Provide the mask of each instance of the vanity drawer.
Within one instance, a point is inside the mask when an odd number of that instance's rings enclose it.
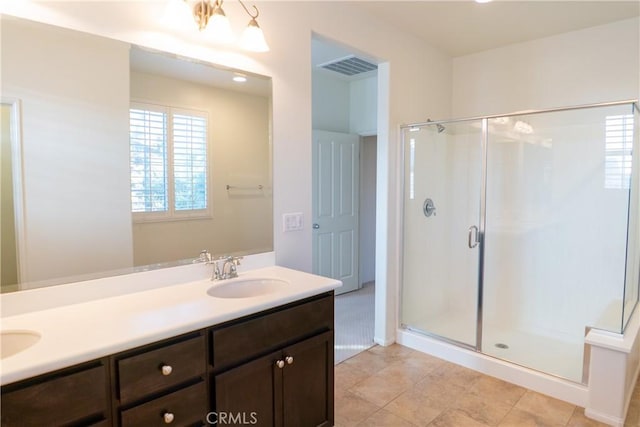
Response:
[[[179,342],[175,342],[153,350],[146,350],[138,354],[116,360],[119,389],[119,396],[122,403],[126,403],[149,394],[163,390],[169,387],[174,386],[204,374],[206,369],[205,336],[197,335]]]
[[[334,317],[334,302],[332,294],[324,297],[310,301],[281,310],[255,317],[213,330],[212,335],[212,348],[214,370],[230,366],[239,362],[248,360],[256,356],[268,353],[275,349],[315,334],[333,329]]]
[[[79,371],[68,373],[64,371],[55,374],[42,376],[34,380],[29,380],[28,385],[17,384],[15,389],[11,386],[2,387],[8,391],[2,393],[1,400],[2,406],[1,423],[2,427],[15,426],[31,426],[64,425],[80,422],[86,425],[104,418],[108,414],[107,383],[107,376],[104,365],[100,365]]]
[[[156,399],[121,412],[121,423],[122,427],[129,427],[136,426],[145,427],[169,425],[174,426],[190,426],[196,424],[204,426],[208,410],[207,399],[207,392],[204,380],[198,383]]]

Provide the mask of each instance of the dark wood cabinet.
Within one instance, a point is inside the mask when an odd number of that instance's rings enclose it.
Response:
[[[94,362],[48,374],[7,386],[2,388],[1,405],[1,426],[6,427],[15,426],[19,427],[32,426],[64,426],[110,425],[110,406],[106,360],[99,360]]]
[[[114,366],[118,384],[117,394],[121,404],[126,404],[151,394],[156,393],[198,378],[203,378],[207,370],[205,336],[201,332],[191,336],[187,336],[175,341],[171,340],[165,341],[149,348],[145,348],[114,356]]]
[[[207,394],[206,386],[204,380],[195,384],[176,391],[123,411],[121,414],[121,425],[124,427],[141,427],[164,426],[168,425],[181,427],[186,426],[203,425],[208,411]]]
[[[209,405],[206,377],[207,370],[206,343],[206,331],[198,332],[163,341],[112,356],[112,364],[114,375],[114,389],[119,425],[123,427],[140,427],[169,425],[176,426],[204,425]]]
[[[326,426],[333,425],[333,365],[334,361],[333,336],[334,307],[333,295],[317,298],[283,309],[212,329],[214,411],[218,416],[233,417],[252,417],[254,425],[275,427]]]
[[[223,419],[243,417],[254,421],[254,426],[260,427],[282,425],[282,395],[275,390],[281,389],[282,375],[277,375],[274,367],[275,361],[281,359],[281,352],[275,352],[246,363],[215,376],[213,382],[214,394],[215,398],[213,415],[216,419],[222,417]]]
[[[282,374],[283,416],[283,423],[284,427],[307,426],[332,426],[334,419],[334,377],[333,373],[334,365],[334,342],[333,331],[329,331],[286,348],[283,351],[285,366],[280,370]]]
[[[216,417],[250,420],[252,425],[263,427],[333,426],[333,331],[328,331],[249,362],[214,376],[215,411]]]
[[[333,370],[334,356],[333,320],[334,304],[333,291],[187,334],[129,350],[101,359],[2,387],[2,411],[0,416],[1,426],[119,426],[123,427],[229,425],[308,427],[333,425]]]

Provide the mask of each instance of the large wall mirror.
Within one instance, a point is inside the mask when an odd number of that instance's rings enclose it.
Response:
[[[271,115],[271,82],[270,78],[132,46],[127,43],[4,15],[1,23],[2,173],[2,292],[21,290],[191,262],[205,248],[215,255],[260,253],[273,250]]]

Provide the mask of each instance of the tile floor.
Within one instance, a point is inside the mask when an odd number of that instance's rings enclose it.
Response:
[[[335,297],[335,328],[334,332],[335,342],[335,363],[337,364],[373,346],[375,306],[375,286],[374,282],[367,282],[359,290],[339,295]]]
[[[388,347],[375,346],[335,366],[335,426],[341,426],[435,427],[534,426],[605,426],[584,416],[584,409],[425,354],[395,344]],[[636,386],[625,426],[640,426],[640,387]]]

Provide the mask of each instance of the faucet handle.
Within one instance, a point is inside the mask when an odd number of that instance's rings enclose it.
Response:
[[[212,258],[210,252],[209,254],[208,250],[204,249],[200,253],[198,258],[192,261],[194,262],[192,263],[203,262],[208,264],[211,263]]]

